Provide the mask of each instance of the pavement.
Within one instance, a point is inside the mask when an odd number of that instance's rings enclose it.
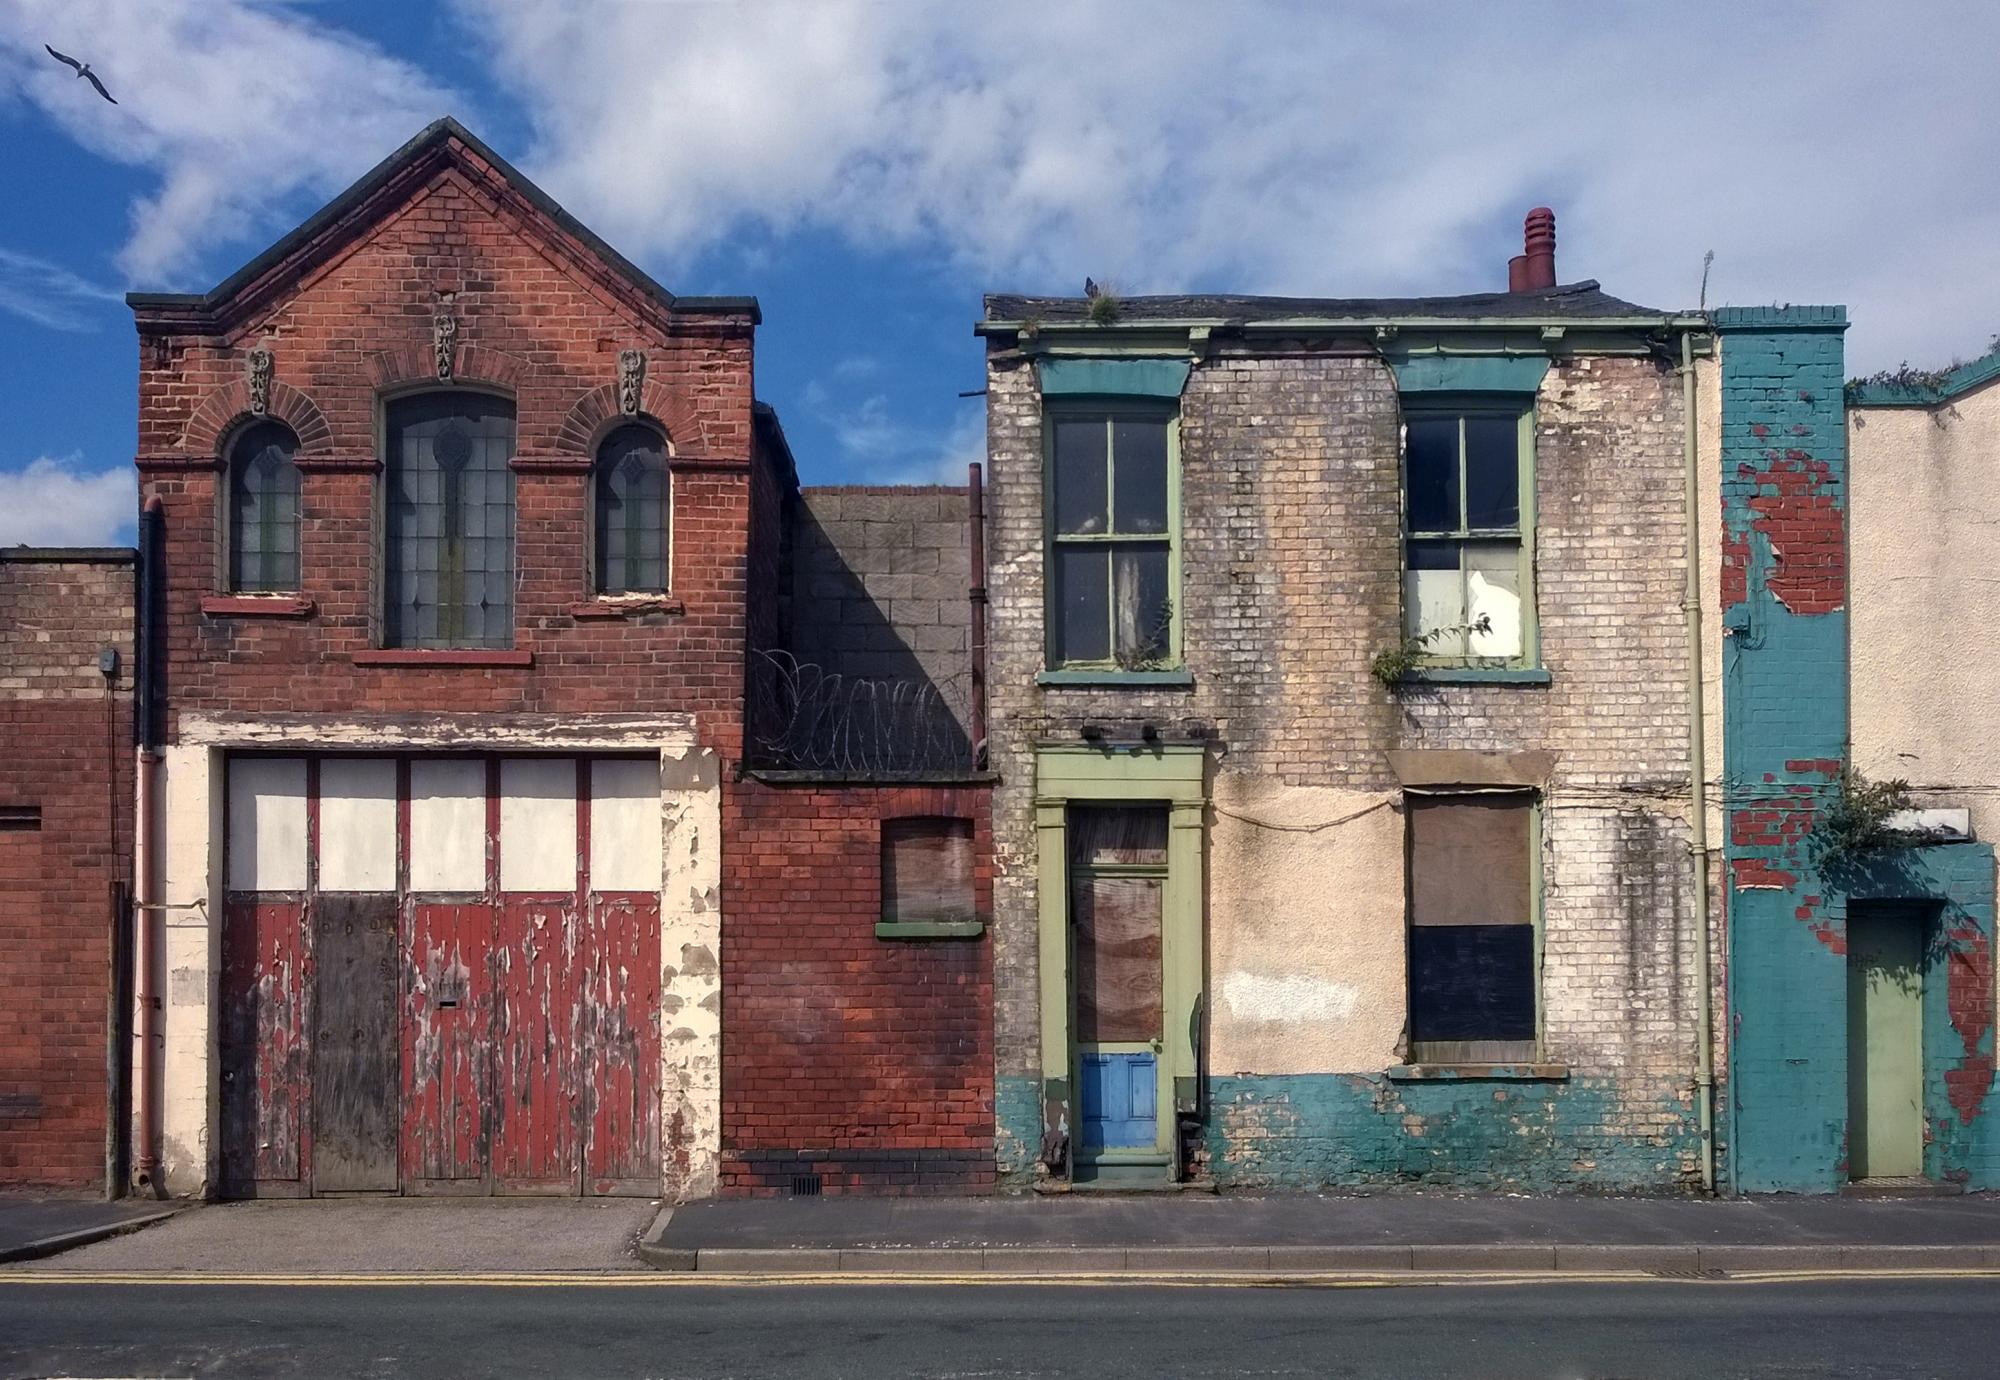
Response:
[[[205,1205],[131,1235],[104,1240],[23,1267],[24,1272],[75,1275],[289,1277],[340,1275],[492,1275],[604,1274],[641,1269],[633,1253],[634,1241],[660,1211],[657,1201],[617,1198],[388,1198],[239,1201]]]
[[[179,1205],[140,1199],[107,1200],[100,1197],[0,1194],[0,1263],[36,1259],[164,1220],[179,1210]]]
[[[2000,1195],[1901,1199],[1771,1197],[1733,1200],[1384,1194],[1380,1195],[1154,1195],[1123,1197],[854,1198],[711,1200],[671,1209],[642,1239],[637,1253],[656,1268],[741,1274],[890,1272],[904,1275],[1181,1273],[1190,1272],[1572,1271],[1707,1275],[1726,1272],[1932,1270],[2000,1270]]]

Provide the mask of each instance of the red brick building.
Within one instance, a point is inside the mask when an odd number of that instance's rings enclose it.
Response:
[[[101,1188],[115,1169],[123,1138],[109,1135],[123,1091],[122,986],[130,961],[123,939],[131,858],[133,552],[125,549],[0,549],[0,875],[0,1051],[0,1187]]]
[[[867,763],[868,790],[798,754],[798,696],[763,674],[793,656],[796,477],[776,416],[753,400],[754,299],[676,297],[632,266],[453,121],[439,122],[210,294],[132,297],[140,338],[140,475],[160,714],[141,758],[141,950],[135,1172],[177,1194],[620,1192],[690,1197],[776,1182],[747,1152],[839,1161],[824,1186],[969,1187],[991,1179],[991,1077],[984,792],[960,765],[954,793],[916,789],[939,774],[931,757]],[[884,893],[874,879],[885,858],[947,857],[949,888]],[[833,1020],[811,1039],[772,1025],[789,1006]],[[746,683],[772,708],[761,737],[746,738]],[[926,915],[896,922],[881,912],[903,894]],[[780,1077],[774,1050],[811,1072]]]

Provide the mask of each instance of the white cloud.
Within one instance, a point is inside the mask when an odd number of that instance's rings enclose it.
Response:
[[[135,287],[206,287],[213,284],[195,277],[206,250],[256,234],[275,236],[297,220],[297,196],[336,192],[457,100],[414,66],[315,20],[311,13],[239,0],[149,0],[143,6],[111,0],[11,0],[0,12],[0,92],[23,94],[80,144],[104,158],[145,170],[158,180],[153,190],[136,201],[119,265]],[[90,63],[119,103],[111,106],[42,50],[44,42]]]
[[[96,330],[107,304],[122,304],[122,293],[85,279],[60,266],[35,256],[0,248],[0,310],[52,329],[79,333]]]
[[[2000,89],[1989,78],[2000,7],[1837,4],[1627,6],[1461,3],[1382,7],[1025,0],[1005,7],[819,0],[810,3],[557,6],[538,0],[457,0],[467,32],[491,45],[499,80],[520,97],[537,136],[526,164],[559,197],[628,252],[679,260],[752,229],[828,228],[867,246],[908,246],[949,261],[985,288],[1076,291],[1087,273],[1135,292],[1191,287],[1343,295],[1498,288],[1529,205],[1557,206],[1564,277],[1600,277],[1611,291],[1657,307],[1693,305],[1703,250],[1717,251],[1710,301],[1847,300],[1859,323],[1849,342],[1857,366],[1977,349],[2000,323],[2000,192],[1988,172],[2000,159]]]
[[[964,484],[969,462],[985,460],[985,408],[963,401],[953,421],[943,428],[910,422],[897,415],[889,396],[872,392],[849,404],[842,401],[852,389],[831,387],[826,379],[814,378],[801,391],[806,410],[829,429],[842,459],[857,471],[858,483]],[[835,380],[849,380],[873,370],[850,368],[851,361],[841,361],[830,370]]]
[[[59,458],[44,456],[33,460],[22,470],[0,472],[0,547],[23,544],[53,546],[98,546],[126,540],[135,521],[137,506],[136,472],[126,465],[93,472],[80,469],[80,456]]]

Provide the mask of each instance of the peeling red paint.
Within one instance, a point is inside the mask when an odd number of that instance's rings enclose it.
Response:
[[[1825,758],[1813,759],[1789,759],[1785,764],[1786,771],[1795,774],[1808,774],[1829,777],[1837,776],[1842,765],[1838,759]]]
[[[1764,888],[1784,890],[1796,885],[1799,879],[1796,874],[1777,867],[1766,859],[1754,857],[1735,858],[1730,863],[1734,876],[1734,887],[1738,890]]]
[[[1795,910],[1795,918],[1807,924],[1816,939],[1831,952],[1838,955],[1845,955],[1847,951],[1846,935],[1831,919],[1818,914],[1818,908],[1823,898],[1818,895],[1807,895]]]
[[[1766,451],[1768,466],[1754,477],[1760,491],[1745,504],[1758,515],[1749,525],[1767,537],[1773,556],[1765,584],[1775,598],[1794,614],[1815,615],[1839,610],[1845,603],[1846,551],[1843,509],[1830,466],[1800,449]],[[1729,560],[1728,541],[1725,537],[1725,569]]]
[[[1730,815],[1731,842],[1738,847],[1769,847],[1789,849],[1804,839],[1811,829],[1814,817],[1810,788],[1788,788],[1789,801],[1775,799],[1732,811]]]
[[[308,947],[303,904],[297,900],[258,900],[254,895],[231,893],[223,924],[219,1056],[224,1087],[221,1133],[224,1168],[248,1182],[295,1181],[307,1177],[310,1091],[305,1036],[308,1025]]]
[[[1768,437],[1769,433],[1769,426],[1763,423],[1751,423],[1750,430],[1753,436],[1760,440]]]
[[[1964,1053],[1959,1066],[1945,1071],[1947,1097],[1962,1124],[1971,1124],[1991,1090],[1995,1069],[1995,1058],[1990,1039],[1994,1024],[1994,984],[1991,940],[1972,927],[1952,929],[1948,937],[1951,947],[1947,960],[1947,1007],[1951,1026],[1962,1042]]]

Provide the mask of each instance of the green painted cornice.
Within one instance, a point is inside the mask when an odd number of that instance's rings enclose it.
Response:
[[[1946,371],[1936,384],[1925,386],[1865,380],[1850,382],[1845,390],[1848,407],[1934,407],[1951,401],[2000,376],[2000,347],[1977,359],[1957,365]]]

